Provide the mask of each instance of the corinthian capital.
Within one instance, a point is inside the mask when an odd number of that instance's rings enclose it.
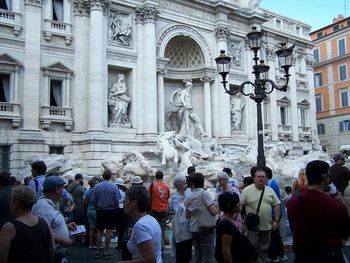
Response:
[[[136,10],[136,16],[137,22],[143,22],[141,23],[148,22],[154,22],[158,19],[160,11],[159,10],[159,9],[153,6],[149,5],[145,5],[142,7],[137,7]]]
[[[85,16],[89,14],[91,4],[90,0],[74,0],[74,14],[78,16]]]
[[[102,8],[104,13],[106,13],[111,3],[111,0],[90,0],[91,2],[90,10],[94,9],[97,8],[95,9],[100,9]]]
[[[227,27],[223,26],[218,26],[215,30],[215,35],[217,40],[227,40],[227,39],[231,34],[230,30]]]
[[[200,81],[205,82],[211,82],[215,79],[214,78],[213,76],[203,76],[205,77],[201,77],[200,80]]]

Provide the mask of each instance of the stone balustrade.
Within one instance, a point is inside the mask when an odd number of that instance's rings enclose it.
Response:
[[[12,28],[15,36],[19,36],[21,34],[23,26],[22,25],[22,15],[19,13],[3,9],[0,9],[0,25],[1,25]]]
[[[45,41],[50,42],[52,38],[52,34],[59,37],[63,37],[67,46],[71,44],[72,38],[72,26],[71,24],[53,20],[47,19],[44,20],[43,32]]]
[[[0,119],[4,119],[11,120],[12,124],[12,125],[14,128],[18,128],[20,124],[21,120],[20,109],[20,104],[16,103],[0,102]]]
[[[41,115],[40,120],[41,124],[41,128],[45,130],[49,129],[51,123],[63,123],[65,126],[65,130],[70,131],[72,127],[73,123],[72,118],[72,110],[71,108],[67,108],[50,106],[42,106],[41,109]]]

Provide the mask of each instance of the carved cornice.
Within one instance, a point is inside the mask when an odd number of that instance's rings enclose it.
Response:
[[[136,14],[136,21],[140,23],[151,22],[155,22],[158,18],[160,13],[159,9],[153,6],[149,5],[145,5],[142,7],[137,7],[135,12]]]
[[[42,1],[40,0],[25,0],[25,4],[27,5],[27,4],[41,7],[42,3]]]
[[[90,13],[92,9],[103,9],[103,12],[106,14],[111,3],[111,0],[90,0],[91,2],[90,9]]]
[[[227,40],[230,35],[232,34],[228,28],[229,27],[223,26],[217,26],[219,27],[215,28],[215,35],[217,40]]]
[[[90,0],[74,0],[74,14],[80,16],[85,16],[89,15],[91,3]]]

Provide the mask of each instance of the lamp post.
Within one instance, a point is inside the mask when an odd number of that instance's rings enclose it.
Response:
[[[261,102],[275,89],[285,92],[287,89],[290,75],[289,70],[292,64],[292,55],[295,44],[288,48],[287,48],[285,43],[281,43],[281,49],[277,50],[276,53],[280,67],[284,69],[285,73],[286,83],[280,87],[275,84],[273,80],[267,78],[270,67],[264,64],[264,60],[259,60],[257,54],[261,47],[263,33],[261,31],[257,31],[257,27],[253,27],[251,32],[246,35],[249,41],[249,46],[254,54],[253,61],[254,59],[253,72],[255,78],[254,82],[246,81],[242,83],[237,91],[231,92],[227,85],[228,81],[226,79],[227,75],[229,74],[231,58],[225,54],[225,50],[220,51],[220,56],[215,59],[218,71],[222,78],[222,83],[226,93],[233,96],[239,92],[253,100],[256,102],[257,110],[257,125],[258,145],[257,166],[266,166],[264,151],[263,138],[263,130],[262,117]],[[249,93],[245,92],[245,87],[250,85],[254,87],[254,93]]]

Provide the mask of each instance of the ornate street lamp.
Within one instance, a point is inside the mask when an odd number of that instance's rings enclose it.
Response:
[[[266,166],[264,153],[263,138],[262,112],[261,107],[261,102],[275,89],[282,91],[286,91],[288,86],[290,74],[289,73],[289,69],[292,64],[292,55],[295,44],[288,48],[287,48],[285,43],[281,43],[281,49],[277,50],[276,54],[278,58],[279,66],[284,69],[286,82],[283,86],[279,87],[271,80],[267,78],[270,67],[264,64],[264,61],[259,59],[257,55],[261,47],[263,34],[261,31],[257,31],[257,27],[253,27],[251,32],[249,32],[246,36],[249,41],[249,46],[254,54],[253,61],[254,59],[253,72],[255,79],[254,83],[250,81],[246,81],[242,83],[237,91],[231,92],[225,85],[229,82],[226,80],[228,73],[229,75],[231,58],[225,54],[225,50],[220,51],[220,56],[215,59],[218,71],[222,78],[222,83],[226,93],[230,95],[234,95],[240,92],[245,96],[248,96],[257,103],[257,123],[258,145],[257,166]],[[249,93],[245,92],[245,87],[249,85],[254,86],[254,93]]]

